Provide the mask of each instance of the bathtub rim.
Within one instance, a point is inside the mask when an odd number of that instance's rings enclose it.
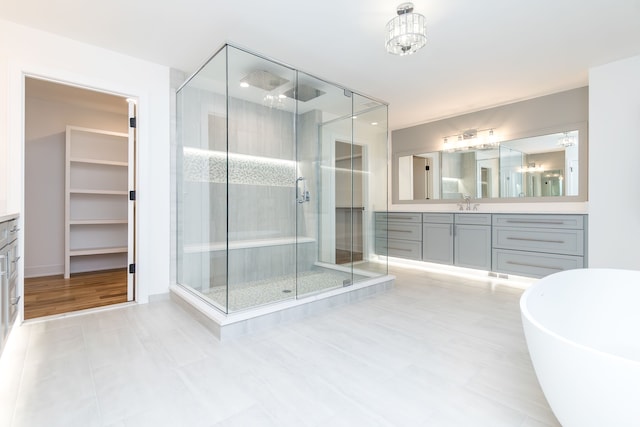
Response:
[[[563,343],[598,356],[607,358],[611,358],[620,362],[634,364],[640,368],[640,360],[632,359],[627,357],[621,356],[585,345],[565,337],[543,325],[534,317],[526,305],[528,300],[535,291],[546,283],[545,280],[552,277],[557,280],[557,276],[568,276],[582,274],[586,271],[598,271],[625,272],[636,273],[640,278],[640,271],[627,269],[603,268],[584,268],[562,271],[545,277],[532,284],[521,296],[519,301],[521,314],[527,321],[537,329]],[[523,324],[526,340],[526,329]]]

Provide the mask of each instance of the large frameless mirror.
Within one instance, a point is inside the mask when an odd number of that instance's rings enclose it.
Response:
[[[397,157],[398,184],[398,193],[400,201],[459,200],[467,197],[475,199],[556,198],[564,196],[578,196],[580,192],[579,130],[566,131],[506,141],[491,146],[451,149],[432,152],[403,155]]]

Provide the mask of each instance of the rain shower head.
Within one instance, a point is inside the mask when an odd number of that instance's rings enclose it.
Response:
[[[248,84],[248,85],[262,89],[266,91],[270,91],[283,85],[289,82],[289,80],[276,75],[264,70],[255,70],[250,73],[239,81],[242,83]]]
[[[299,101],[306,102],[310,100],[320,96],[324,94],[325,92],[307,85],[303,84],[298,84],[297,88],[291,88],[283,94],[289,98],[295,99]]]

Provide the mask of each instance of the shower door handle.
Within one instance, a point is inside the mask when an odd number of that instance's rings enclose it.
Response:
[[[306,182],[306,178],[302,177],[298,177],[296,180],[296,201],[300,204],[310,201],[310,194],[307,189]]]

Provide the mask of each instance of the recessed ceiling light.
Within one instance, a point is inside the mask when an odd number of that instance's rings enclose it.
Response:
[[[371,125],[375,126],[378,125],[378,122],[371,122]]]
[[[243,81],[243,82],[240,83],[240,87],[244,88],[248,88],[249,87],[249,83]]]

